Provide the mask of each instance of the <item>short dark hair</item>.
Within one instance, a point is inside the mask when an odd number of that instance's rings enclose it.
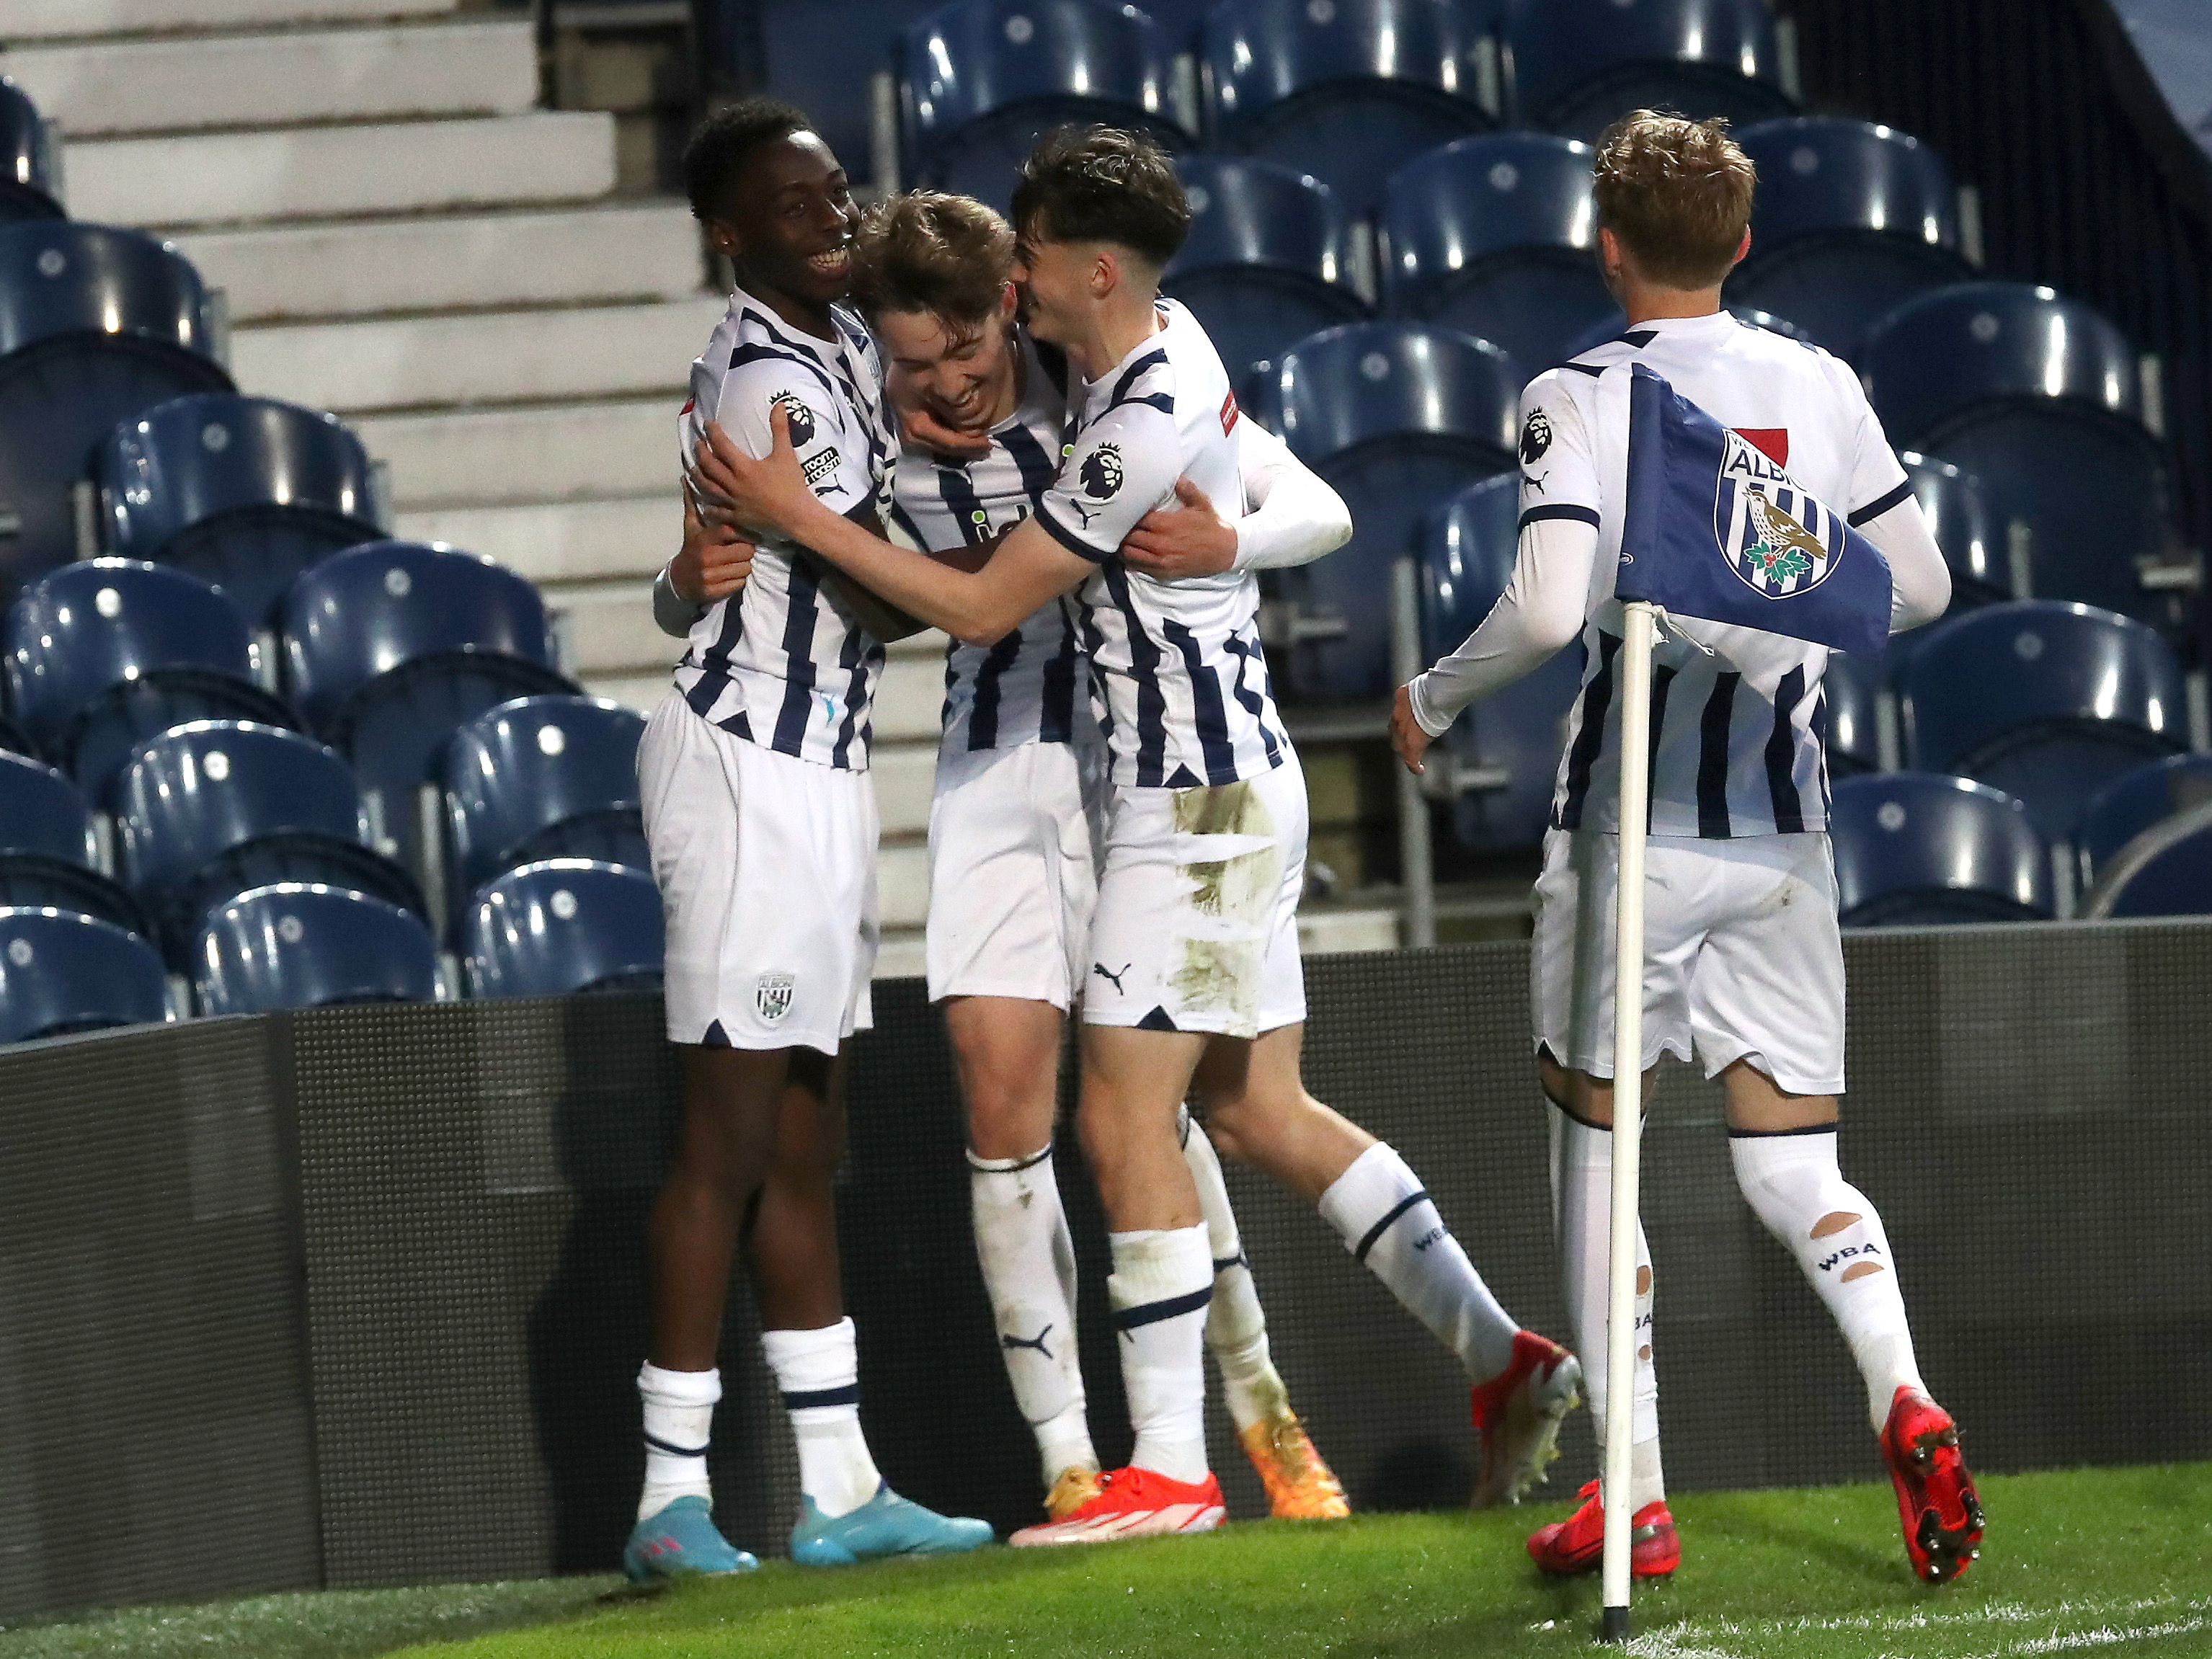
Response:
[[[759,149],[798,132],[814,131],[809,117],[792,105],[766,97],[751,97],[714,109],[701,120],[687,143],[682,163],[686,190],[693,216],[702,222],[721,210],[730,185]]]
[[[1164,267],[1183,245],[1193,216],[1184,191],[1165,150],[1146,132],[1095,125],[1060,127],[1041,140],[1024,162],[1012,201],[1012,222],[1018,234],[1036,231],[1055,241],[1103,241],[1127,248],[1157,268]]]
[[[932,313],[955,337],[977,330],[999,305],[1010,271],[1013,236],[1006,221],[988,206],[964,196],[924,190],[893,198],[867,209],[855,236],[852,298],[870,316],[883,310]]]

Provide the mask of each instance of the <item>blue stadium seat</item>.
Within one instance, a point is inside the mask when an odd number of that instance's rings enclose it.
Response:
[[[72,485],[90,477],[95,447],[118,423],[184,392],[230,389],[229,375],[211,356],[207,297],[196,270],[173,250],[136,231],[59,221],[0,222],[0,506],[16,527],[0,542],[0,600],[78,553]]]
[[[919,183],[977,198],[1004,211],[1022,164],[1041,135],[1065,123],[1096,122],[1148,129],[1171,149],[1188,143],[1171,106],[1172,52],[1148,16],[1132,5],[1098,3],[1097,0],[955,0],[908,29],[903,41],[902,110]]]
[[[1573,339],[1564,348],[1558,361],[1566,361],[1622,337],[1629,331],[1625,313],[1617,309]],[[1730,305],[1724,307],[1741,322],[1808,343],[1817,343],[1814,337],[1791,321],[1752,307]]]
[[[38,747],[10,715],[0,712],[0,753],[9,753],[35,757],[39,754]]]
[[[335,751],[299,732],[242,721],[204,720],[175,729],[140,747],[118,781],[116,793],[120,872],[156,924],[165,949],[178,961],[191,950],[206,914],[238,894],[281,881],[309,882],[358,890],[427,916],[428,911],[412,880],[398,866],[371,848],[359,792],[349,768]]]
[[[480,888],[464,924],[462,950],[471,995],[481,998],[543,996],[596,991],[659,988],[665,946],[660,891],[646,871],[586,860],[566,858],[529,863]]]
[[[2141,586],[2136,560],[2163,555],[2167,544],[2165,447],[2145,428],[2136,350],[2115,325],[2086,305],[2026,284],[1977,282],[1936,290],[1908,302],[1875,327],[1858,360],[1871,398],[1892,441],[1947,459],[1976,477],[2000,524],[2027,526],[2034,596],[2079,600],[2156,621],[2165,601]]]
[[[0,1044],[130,1024],[160,1023],[167,1018],[165,977],[161,962],[150,946],[126,929],[92,917],[51,908],[0,907]]]
[[[879,176],[890,156],[875,155],[870,78],[896,70],[896,42],[907,28],[935,9],[941,0],[840,0],[832,7],[816,0],[752,0],[743,6],[716,6],[698,14],[726,27],[704,28],[696,39],[702,57],[726,85],[763,84],[806,112],[856,185]]]
[[[2057,842],[2070,835],[2085,804],[2102,787],[2133,767],[2185,748],[2185,695],[2183,674],[2168,648],[2152,629],[2118,614],[2057,601],[2021,601],[1972,610],[1932,627],[1907,658],[1899,675],[1906,763],[1915,769],[1953,772],[1984,781],[2022,801],[2045,839]]]
[[[385,540],[349,547],[299,576],[282,604],[287,683],[296,706],[313,729],[349,757],[363,789],[380,794],[387,834],[412,845],[412,809],[392,795],[430,781],[450,736],[464,721],[521,695],[578,690],[556,667],[548,617],[532,585],[490,561],[442,546]]]
[[[2212,915],[2212,802],[2192,807],[2145,831],[2114,855],[2098,883],[2085,896],[2081,912],[2086,920]]]
[[[94,916],[134,932],[143,932],[146,923],[137,904],[98,868],[98,844],[90,813],[75,787],[59,772],[34,759],[13,753],[0,753],[0,907],[52,908]]]
[[[62,219],[67,216],[58,197],[58,186],[49,130],[30,98],[10,79],[0,76],[0,222],[28,219]]]
[[[1903,772],[1841,779],[1833,787],[1829,820],[1844,927],[1927,926],[1963,922],[2046,919],[2052,914],[2051,866],[2047,848],[2021,804],[1994,788],[1960,777]]]
[[[1562,650],[1533,673],[1465,711],[1445,736],[1456,780],[1477,772],[1504,781],[1459,791],[1454,804],[1455,836],[1462,845],[1480,849],[1534,847],[1548,825],[1565,719],[1579,691],[1583,655],[1577,644]],[[1518,473],[1486,479],[1459,493],[1433,515],[1421,543],[1419,592],[1423,659],[1431,663],[1457,647],[1486,616],[1510,579],[1518,545]]]
[[[2092,879],[2130,841],[2155,824],[2212,801],[2212,756],[2185,754],[2151,762],[2121,774],[2088,799],[2071,836],[2085,876]]]
[[[383,535],[371,519],[368,456],[357,437],[334,416],[269,398],[210,392],[168,401],[116,428],[102,447],[98,465],[109,548],[117,554],[175,564],[214,581],[257,624],[267,620],[275,601],[298,573],[332,551]]]
[[[500,872],[549,858],[580,858],[650,870],[642,830],[635,756],[645,723],[638,714],[605,698],[541,695],[514,700],[475,718],[454,733],[443,758],[451,873],[458,893],[465,896]]]
[[[1354,219],[1376,207],[1384,182],[1398,167],[1440,143],[1497,126],[1497,21],[1492,0],[1224,0],[1206,16],[1201,63],[1210,147],[1280,162],[1327,181]]]
[[[1881,770],[1879,705],[1886,678],[1882,664],[1838,653],[1830,654],[1820,684],[1826,720],[1826,748],[1831,777],[1838,778]]]
[[[1164,275],[1162,290],[1187,305],[1209,334],[1235,386],[1243,386],[1260,362],[1274,358],[1296,340],[1322,328],[1365,317],[1368,306],[1351,284],[1348,222],[1333,191],[1311,175],[1260,160],[1188,155],[1176,160],[1193,213],[1190,235]]]
[[[1885,126],[1838,118],[1796,117],[1758,124],[1736,136],[1759,170],[1750,255],[1731,276],[1728,292],[1735,301],[1792,318],[1839,355],[1854,358],[1872,325],[1896,307],[1927,290],[1970,279],[1973,273],[1958,252],[1957,188],[1940,155],[1917,139]]]
[[[253,644],[246,623],[226,598],[199,576],[143,562],[106,558],[70,564],[45,576],[23,593],[0,624],[0,648],[16,715],[46,754],[69,769],[92,799],[104,804],[112,781],[138,744],[174,726],[203,719],[246,719],[288,726],[297,724],[286,705],[255,681]]]
[[[1381,213],[1382,289],[1391,313],[1442,323],[1494,342],[1524,366],[1546,366],[1565,360],[1570,344],[1617,310],[1598,269],[1589,147],[1570,139],[1514,132],[1466,137],[1416,159],[1390,178]]]
[[[1469,483],[1514,467],[1521,374],[1510,358],[1493,344],[1425,323],[1366,323],[1332,328],[1296,343],[1255,385],[1252,411],[1345,497],[1355,526],[1352,542],[1324,560],[1281,574],[1279,592],[1305,612],[1342,620],[1343,635],[1299,644],[1285,655],[1282,679],[1291,695],[1307,699],[1356,700],[1389,695],[1389,568],[1397,559],[1415,555],[1421,527],[1431,511]]]
[[[404,908],[364,894],[321,884],[285,882],[240,894],[207,919],[194,954],[192,976],[197,1006],[203,1015],[246,1014],[352,1003],[433,1000],[437,992],[436,951],[424,923]]]
[[[1944,556],[1953,581],[1952,611],[2013,599],[2005,528],[1995,517],[1977,481],[1954,465],[1907,450],[1899,455],[1931,533]]]
[[[1793,112],[1795,101],[1782,88],[1773,17],[1764,0],[1513,0],[1509,23],[1517,113],[1524,125],[1591,140],[1617,117],[1638,107],[1670,108],[1698,119],[1721,115],[1739,127]]]

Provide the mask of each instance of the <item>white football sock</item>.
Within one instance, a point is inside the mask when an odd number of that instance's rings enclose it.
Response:
[[[1769,1231],[1794,1256],[1841,1328],[1866,1382],[1871,1419],[1877,1434],[1884,1428],[1897,1387],[1923,1388],[1889,1243],[1877,1212],[1839,1173],[1835,1129],[1830,1125],[1818,1131],[1765,1134],[1730,1133],[1730,1153],[1741,1189]]]
[[[1499,1305],[1440,1216],[1414,1174],[1389,1146],[1378,1141],[1357,1158],[1320,1197],[1320,1212],[1337,1231],[1346,1246],[1436,1337],[1460,1357],[1469,1376],[1478,1383],[1496,1376],[1509,1365],[1518,1327]]]
[[[713,1412],[721,1393],[718,1370],[694,1372],[664,1370],[647,1362],[643,1364],[636,1382],[642,1403],[647,1471],[637,1516],[644,1520],[684,1495],[712,1498],[707,1458]]]
[[[1239,1432],[1287,1408],[1287,1391],[1272,1363],[1264,1315],[1243,1249],[1218,1156],[1202,1128],[1193,1121],[1186,1109],[1179,1126],[1186,1164],[1192,1173],[1208,1236],[1213,1270],[1213,1294],[1206,1322],[1205,1340],[1222,1373],[1224,1401]]]
[[[1130,1463],[1179,1481],[1197,1482],[1206,1479],[1208,1467],[1204,1431],[1204,1328],[1213,1277],[1207,1229],[1202,1224],[1183,1229],[1110,1233],[1114,1268],[1108,1282],[1135,1442]]]
[[[1089,1431],[1075,1322],[1076,1266],[1072,1237],[1057,1184],[1050,1143],[1042,1151],[1023,1158],[984,1159],[969,1152],[973,1224],[979,1260],[1002,1355],[1018,1404],[1036,1437],[1045,1483],[1070,1466],[1099,1467]]]
[[[1555,1226],[1565,1302],[1600,1449],[1605,1443],[1608,1402],[1607,1347],[1612,1133],[1582,1123],[1554,1106],[1550,1115]],[[1639,1218],[1637,1235],[1638,1288],[1634,1312],[1638,1341],[1631,1431],[1635,1460],[1631,1497],[1634,1510],[1665,1496],[1660,1458],[1656,1371],[1651,1357],[1654,1297],[1650,1254]]]
[[[882,1483],[860,1426],[855,1328],[849,1316],[830,1327],[804,1330],[763,1331],[763,1347],[793,1426],[799,1459],[802,1492],[824,1516],[833,1517],[851,1511],[873,1497]]]

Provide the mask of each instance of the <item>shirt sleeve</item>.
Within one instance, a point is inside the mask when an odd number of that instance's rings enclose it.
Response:
[[[1158,394],[1116,404],[1080,433],[1053,484],[1042,499],[1036,517],[1065,549],[1095,564],[1110,556],[1147,512],[1175,502],[1174,486],[1184,466],[1183,446],[1169,397]]]
[[[1838,393],[1853,414],[1852,461],[1846,514],[1850,525],[1860,528],[1913,497],[1911,483],[1855,374],[1843,363],[1830,358],[1826,365]]]
[[[1459,648],[1407,684],[1414,718],[1431,738],[1440,736],[1468,703],[1493,693],[1538,668],[1578,635],[1584,623],[1598,535],[1595,526],[1577,520],[1540,519],[1523,525],[1518,542],[1515,568],[1505,591],[1480,625]]]
[[[1583,415],[1559,370],[1552,370],[1531,381],[1522,394],[1519,441],[1521,526],[1558,520],[1585,523],[1594,530],[1599,526],[1600,484],[1594,448]]]
[[[791,443],[814,495],[842,514],[873,501],[876,491],[866,439],[845,402],[818,368],[796,356],[757,349],[762,353],[732,368],[723,380],[715,419],[750,456],[763,458],[772,450],[771,410],[779,404],[787,409]]]
[[[1247,511],[1236,526],[1237,544],[1233,568],[1238,570],[1288,568],[1308,563],[1348,541],[1352,527],[1349,512],[1339,494],[1294,456],[1285,442],[1246,416],[1237,422],[1235,432]]]

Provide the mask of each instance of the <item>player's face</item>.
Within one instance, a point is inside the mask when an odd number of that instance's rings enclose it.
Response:
[[[709,236],[741,266],[745,282],[817,306],[843,297],[852,274],[850,245],[857,216],[846,174],[823,139],[809,131],[764,146],[750,159],[730,191],[724,216],[708,222]]]
[[[1101,252],[1096,244],[1053,240],[1034,227],[1019,236],[1016,246],[1013,276],[1020,301],[1022,318],[1036,338],[1056,344],[1068,344],[1082,337],[1096,301],[1095,282]]]
[[[1000,307],[973,329],[949,329],[942,319],[928,312],[880,311],[872,320],[888,360],[896,402],[911,397],[944,424],[955,428],[980,429],[997,408],[1012,372],[1010,332],[1013,301],[1010,285]]]

